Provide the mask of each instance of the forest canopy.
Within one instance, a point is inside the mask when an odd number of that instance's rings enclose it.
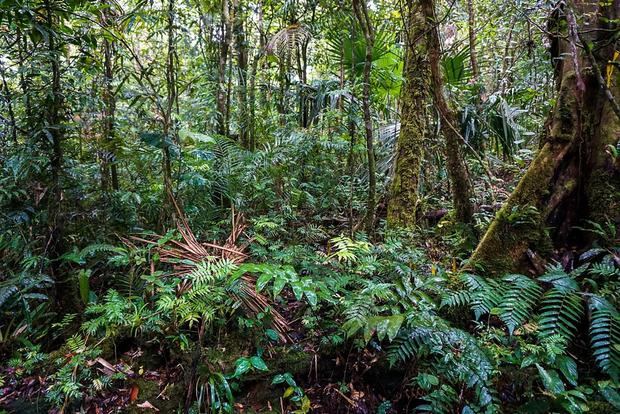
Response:
[[[619,413],[620,409],[620,0],[0,0],[0,413],[419,413]]]

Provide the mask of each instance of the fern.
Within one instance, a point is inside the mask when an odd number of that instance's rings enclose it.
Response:
[[[108,244],[91,244],[82,249],[79,256],[86,258],[96,254],[103,253],[113,253],[118,252],[119,248],[115,246]]]
[[[87,246],[81,250],[78,250],[77,247],[74,247],[73,251],[65,254],[62,257],[63,260],[76,263],[82,265],[86,263],[86,259],[90,258],[90,257],[100,253],[118,253],[121,249],[117,247],[107,244],[103,244],[95,243]]]
[[[280,30],[274,34],[267,44],[266,49],[269,54],[277,55],[281,57],[288,56],[295,53],[300,48],[304,46],[309,40],[311,36],[310,30],[305,25],[299,24],[294,24]]]
[[[67,345],[71,353],[76,354],[78,354],[84,352],[86,348],[86,344],[85,340],[81,336],[76,334],[71,337],[67,340]]]
[[[488,314],[501,302],[503,293],[503,287],[495,280],[491,279],[487,280],[479,276],[470,274],[462,274],[461,279],[469,289],[471,300],[470,302],[471,308],[475,315],[476,320],[479,320],[481,316]]]
[[[11,284],[7,286],[0,286],[0,307],[1,307],[19,290],[17,286]]]
[[[569,289],[560,289],[555,287],[544,294],[539,317],[539,334],[540,338],[545,338],[557,334],[564,335],[569,341],[574,336],[578,325],[583,315],[583,310],[581,297],[573,291]]]
[[[594,263],[590,269],[590,273],[596,276],[607,278],[617,277],[620,276],[620,268],[616,267],[613,263]]]
[[[440,307],[459,307],[469,305],[471,302],[472,298],[470,293],[466,291],[454,291],[443,295],[441,300]]]
[[[620,316],[615,308],[607,301],[603,298],[594,295],[589,302],[589,306],[591,314],[590,319],[590,336],[593,355],[596,362],[603,372],[607,373],[617,382],[620,378]]]
[[[403,363],[429,352],[427,346],[431,341],[431,331],[427,328],[415,328],[407,333],[397,336],[388,348],[387,357],[391,366],[394,366],[398,363]]]
[[[394,293],[394,284],[390,283],[377,283],[373,281],[364,281],[362,282],[365,286],[360,293],[364,296],[366,296],[383,301],[387,301],[395,299],[397,297]]]
[[[523,275],[514,274],[505,276],[501,279],[509,285],[502,298],[499,308],[499,317],[506,325],[511,336],[515,329],[527,320],[531,316],[531,312],[540,297],[542,290],[534,281]]]
[[[375,310],[375,305],[372,301],[362,297],[361,299],[357,300],[348,306],[345,311],[345,321],[342,326],[342,328],[346,333],[348,337],[352,337],[359,331],[368,325],[368,320]]]
[[[474,337],[461,330],[450,327],[437,317],[430,317],[427,321],[417,321],[427,326],[418,326],[400,334],[392,343],[388,349],[387,355],[389,361],[392,366],[398,363],[405,363],[414,358],[421,364],[428,356],[433,372],[444,377],[443,383],[439,390],[450,384],[456,385],[461,384],[474,391],[476,402],[479,406],[490,406],[493,402],[493,391],[490,385],[494,365]],[[428,410],[432,411],[438,397],[436,389],[424,398],[431,403]],[[448,406],[453,406],[457,395],[451,395]]]

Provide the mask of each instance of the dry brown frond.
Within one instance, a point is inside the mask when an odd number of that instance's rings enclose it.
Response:
[[[170,240],[160,245],[158,241],[163,237],[159,235],[151,235],[146,238],[131,236],[132,240],[150,245],[158,252],[161,262],[171,264],[173,269],[172,274],[178,276],[186,275],[195,269],[195,264],[220,258],[227,260],[235,264],[242,264],[249,256],[244,252],[251,240],[244,245],[237,245],[239,238],[247,227],[242,214],[233,214],[231,233],[223,245],[198,241],[191,229],[185,216],[175,201],[175,206],[178,215],[177,228],[183,240]],[[272,305],[267,297],[256,291],[255,277],[249,274],[244,274],[240,280],[241,284],[240,289],[243,295],[232,294],[234,299],[240,301],[247,312],[253,316],[268,309],[273,319],[273,328],[279,335],[282,341],[286,342],[290,341],[288,322]],[[186,280],[179,285],[179,293],[184,292],[192,286]],[[122,239],[129,247],[134,246],[130,240]]]

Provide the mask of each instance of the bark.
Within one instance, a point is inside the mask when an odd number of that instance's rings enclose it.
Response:
[[[166,142],[172,143],[176,141],[176,129],[173,123],[173,112],[177,101],[178,95],[176,77],[176,51],[175,28],[175,0],[169,0],[167,14],[167,39],[168,43],[167,47],[166,64],[166,87],[167,97],[165,109],[162,118],[162,132]],[[164,224],[175,218],[174,200],[171,157],[169,145],[164,145],[163,150],[163,165],[164,205],[162,211]]]
[[[472,200],[473,192],[468,172],[463,155],[462,144],[462,138],[458,129],[457,117],[446,101],[440,63],[440,44],[438,30],[435,17],[435,0],[420,0],[420,4],[426,19],[426,36],[431,73],[432,87],[435,105],[440,116],[441,130],[445,138],[445,149],[446,165],[451,187],[456,221],[463,223],[468,223],[472,222],[473,208]]]
[[[227,111],[227,95],[226,80],[227,64],[229,51],[232,41],[232,20],[230,14],[230,9],[229,0],[222,0],[222,32],[223,38],[220,44],[220,49],[218,65],[217,108],[218,116],[217,121],[217,132],[223,135],[227,134],[227,121],[228,116]]]
[[[556,250],[586,248],[590,240],[574,226],[587,226],[586,220],[602,222],[608,219],[620,223],[620,167],[605,150],[610,145],[617,145],[620,137],[620,120],[615,114],[605,86],[596,75],[597,69],[611,61],[614,48],[613,33],[618,31],[617,20],[620,15],[620,0],[603,3],[582,0],[571,2],[557,9],[550,26],[553,31],[554,57],[557,92],[556,106],[549,116],[548,126],[541,149],[514,191],[497,215],[470,259],[470,267],[482,267],[492,274],[513,271],[525,271],[530,267],[526,257],[529,250],[544,255]],[[617,78],[613,77],[609,90],[616,98],[620,93]],[[583,46],[593,45],[591,55],[595,59],[590,61]]]
[[[256,77],[258,66],[258,64],[261,54],[258,50],[252,60],[251,69],[249,74],[248,101],[248,144],[247,148],[253,152],[256,148]]]
[[[354,151],[356,143],[356,124],[353,116],[352,105],[350,105],[347,115],[350,143],[347,161],[347,170],[349,181],[348,215],[349,236],[353,238],[355,225],[354,224],[354,218],[353,203],[355,192],[355,181],[354,177],[355,173],[355,162]]]
[[[424,37],[426,29],[426,19],[418,3],[412,0],[408,0],[407,37],[407,44],[403,74],[405,80],[401,94],[401,123],[397,146],[395,174],[391,184],[387,218],[389,226],[411,227],[416,224],[418,212],[420,176],[423,159],[424,140],[429,136],[429,121],[428,104],[432,99],[432,95],[430,82],[431,76],[427,47]]]
[[[59,282],[61,275],[58,267],[60,258],[64,251],[63,238],[64,219],[62,209],[63,194],[61,184],[61,178],[63,171],[63,162],[64,158],[62,145],[63,135],[62,115],[63,97],[61,86],[60,48],[56,36],[50,35],[47,40],[47,44],[49,64],[49,73],[51,81],[50,92],[46,95],[44,117],[44,129],[40,138],[42,142],[51,144],[50,153],[50,175],[49,188],[47,192],[47,222],[48,230],[45,249],[51,264],[50,273],[53,279]],[[46,29],[53,33],[56,25],[56,20],[50,0],[45,2],[45,19]]]
[[[104,75],[102,91],[103,111],[103,126],[102,130],[104,153],[102,159],[101,172],[102,188],[106,192],[111,184],[111,188],[115,191],[119,189],[118,175],[116,161],[117,147],[114,126],[115,120],[116,98],[113,88],[114,62],[115,44],[105,36],[103,42],[104,66]],[[111,15],[110,4],[107,0],[103,0],[102,3],[104,7],[101,16],[102,27],[106,28],[110,26]]]
[[[28,52],[28,37],[23,35],[20,29],[17,29],[17,49],[19,62],[18,63],[18,70],[20,78],[20,86],[23,98],[23,102],[25,115],[24,124],[24,128],[28,134],[30,134],[33,117],[33,110],[30,97],[30,92],[32,83],[31,80],[31,73],[24,66]]]
[[[14,144],[18,144],[17,133],[17,127],[15,115],[13,107],[13,102],[12,95],[5,77],[5,70],[0,62],[0,77],[4,94],[4,99],[7,109],[9,125],[10,125],[10,134]]]
[[[239,140],[243,147],[250,149],[249,135],[248,108],[248,54],[243,22],[243,16],[241,12],[241,6],[237,4],[235,15],[235,37],[237,53],[238,85],[238,108]]]
[[[512,62],[511,48],[513,35],[515,31],[516,23],[516,19],[514,15],[510,22],[510,29],[507,40],[505,45],[504,50],[502,61],[502,67],[499,81],[500,85],[501,95],[504,95],[510,84],[509,66]]]
[[[475,31],[476,27],[475,22],[475,11],[473,1],[475,0],[467,0],[468,22],[468,36],[469,44],[470,60],[472,68],[472,74],[474,82],[478,83],[479,75],[479,69],[476,50],[476,35]]]
[[[366,0],[353,0],[353,6],[354,12],[363,32],[365,40],[365,61],[363,73],[363,81],[362,102],[364,123],[365,129],[369,179],[367,205],[367,210],[365,220],[365,226],[367,233],[372,234],[374,230],[375,213],[376,205],[376,165],[374,149],[372,117],[371,116],[370,99],[372,55],[375,35],[373,26],[368,14]]]
[[[248,82],[249,82],[248,99],[249,102],[248,107],[249,112],[248,127],[248,147],[250,151],[254,151],[256,147],[256,78],[260,59],[266,43],[265,38],[263,24],[263,6],[262,1],[259,1],[257,6],[258,8],[258,20],[257,24],[258,28],[259,46],[252,59],[251,67]]]

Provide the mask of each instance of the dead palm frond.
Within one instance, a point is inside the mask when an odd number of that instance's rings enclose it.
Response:
[[[161,243],[162,235],[152,235],[145,238],[131,236],[132,240],[148,244],[156,250],[162,263],[171,264],[173,269],[172,275],[183,276],[193,272],[199,263],[220,259],[229,261],[234,264],[242,264],[249,256],[244,252],[251,240],[243,244],[237,244],[246,227],[243,216],[239,214],[233,215],[232,228],[231,234],[223,244],[200,242],[193,233],[185,216],[179,207],[175,204],[178,216],[177,228],[183,240],[171,240]],[[270,304],[269,299],[256,291],[256,281],[254,275],[246,274],[240,278],[238,291],[230,293],[234,300],[240,302],[248,313],[253,317],[269,308],[272,318],[273,328],[284,342],[290,341],[288,321]],[[192,286],[188,280],[184,280],[178,287],[180,294],[186,291]],[[130,240],[124,240],[127,245],[131,245]]]
[[[282,29],[272,36],[266,46],[266,50],[267,54],[283,57],[292,55],[297,52],[298,48],[304,47],[310,39],[311,34],[308,28],[301,24],[297,23],[289,26]]]

